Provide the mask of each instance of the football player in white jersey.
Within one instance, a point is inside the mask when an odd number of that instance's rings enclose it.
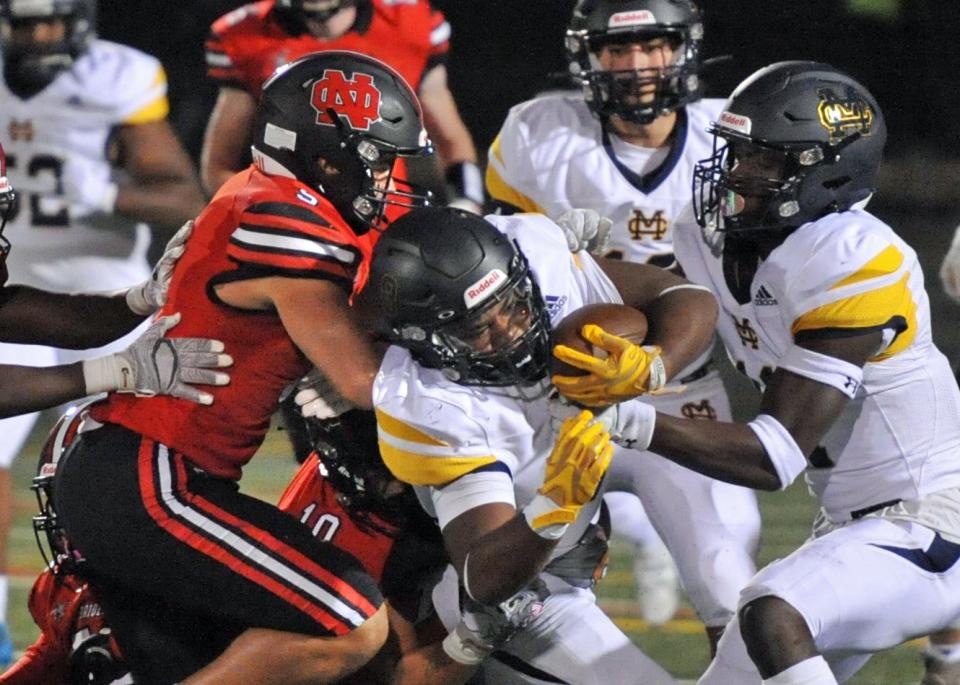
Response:
[[[675,247],[690,280],[711,287],[721,304],[719,331],[729,352],[764,389],[760,415],[750,423],[697,422],[656,413],[648,404],[620,405],[606,417],[613,434],[648,442],[653,452],[714,477],[769,491],[785,488],[802,472],[821,506],[812,538],[792,554],[763,568],[742,591],[737,619],[731,623],[701,684],[756,683],[822,685],[843,682],[865,663],[871,653],[948,626],[960,616],[960,394],[945,357],[932,342],[928,296],[915,252],[889,227],[862,208],[873,192],[886,137],[883,115],[866,88],[830,66],[811,62],[782,62],[757,71],[734,91],[714,127],[715,153],[697,166],[694,203],[703,236],[676,240]],[[627,417],[634,427],[621,433],[619,427]]]
[[[151,271],[145,257],[151,236],[143,220],[175,227],[198,214],[205,202],[192,165],[165,118],[168,109],[164,71],[156,60],[130,48],[94,39],[95,0],[0,0],[0,126],[7,148],[9,177],[19,194],[6,232],[17,248],[17,258],[9,264],[10,281],[44,290],[62,292],[117,290],[145,280]],[[8,493],[9,467],[37,418],[33,414],[0,422],[0,493]],[[41,346],[0,345],[0,363],[46,366],[77,360],[91,353],[64,352]],[[99,353],[125,349],[135,338],[136,332]],[[0,512],[0,559],[7,532],[7,516]],[[0,494],[1,510],[11,498]]]
[[[691,208],[690,190],[695,163],[710,154],[712,138],[705,131],[721,110],[722,100],[700,99],[702,16],[690,0],[581,0],[576,6],[567,37],[572,70],[583,85],[583,93],[551,93],[513,107],[490,149],[486,178],[488,193],[506,211],[538,211],[555,218],[572,207],[592,208],[613,221],[604,255],[667,267],[673,262],[673,240],[680,231],[699,232]],[[676,560],[684,586],[707,631],[712,647],[735,611],[739,591],[755,571],[754,559],[759,539],[760,519],[753,491],[713,480],[660,459],[616,459],[610,473],[614,489],[626,488],[639,495],[652,522]],[[677,383],[687,390],[648,399],[661,411],[708,420],[730,420],[732,411],[718,372],[711,368],[709,351],[677,376]],[[615,531],[619,512],[612,510]]]
[[[486,605],[501,602],[539,580],[549,592],[540,615],[483,665],[488,683],[554,682],[606,684],[620,682],[669,683],[671,677],[635,647],[597,606],[591,588],[602,573],[606,555],[605,531],[597,525],[602,500],[593,495],[602,472],[591,452],[606,452],[606,441],[586,411],[553,432],[550,428],[548,363],[550,326],[572,311],[593,302],[625,302],[648,312],[653,346],[642,351],[613,375],[650,379],[653,368],[670,377],[710,345],[716,305],[706,290],[657,267],[606,260],[602,266],[585,252],[571,254],[561,229],[541,214],[479,217],[445,208],[421,208],[393,222],[375,247],[368,283],[357,305],[391,343],[373,387],[382,457],[396,477],[414,485],[425,509],[437,518],[457,576],[450,574],[435,595],[438,611],[449,627],[458,617],[456,578],[468,598]],[[445,643],[454,659],[461,649],[454,634]]]

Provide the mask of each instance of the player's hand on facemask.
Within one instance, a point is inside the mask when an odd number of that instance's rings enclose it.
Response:
[[[543,603],[549,593],[543,581],[537,578],[531,585],[496,606],[488,606],[477,603],[468,596],[464,597],[460,621],[442,643],[445,652],[453,660],[466,665],[475,665],[481,663],[485,657],[508,642],[515,634],[530,625],[543,611]]]
[[[554,221],[562,230],[566,239],[569,251],[574,252],[585,250],[595,255],[601,255],[607,253],[610,237],[610,230],[612,226],[612,221],[594,210],[574,208],[566,211]]]
[[[314,368],[309,374],[301,379],[297,385],[297,392],[293,399],[305,418],[328,419],[337,417],[354,408],[353,404],[341,396],[332,382],[318,369]]]
[[[658,390],[666,383],[666,371],[661,355],[661,347],[653,345],[639,345],[625,338],[609,334],[596,324],[586,324],[581,331],[582,337],[608,354],[605,358],[594,357],[562,344],[554,346],[553,354],[557,359],[589,373],[582,376],[552,376],[552,382],[564,397],[586,407],[605,407],[615,403]]]
[[[201,385],[223,386],[229,383],[230,378],[227,373],[213,370],[231,366],[234,360],[224,352],[224,345],[221,341],[199,338],[165,338],[165,334],[180,322],[180,313],[156,320],[140,338],[124,351],[82,362],[87,394],[109,391],[132,393],[142,397],[168,395],[207,405],[213,404],[213,396],[192,386]]]
[[[945,293],[956,302],[960,303],[960,227],[958,227],[955,233],[950,247],[942,262],[939,273]]]
[[[155,265],[149,278],[140,284],[132,287],[126,292],[126,301],[131,311],[142,316],[147,316],[158,310],[165,304],[170,283],[175,266],[185,250],[185,244],[193,229],[194,221],[190,219],[181,227],[167,243],[162,255]]]
[[[543,483],[534,499],[523,508],[523,513],[532,530],[542,537],[549,539],[558,539],[578,516],[580,509],[594,497],[612,458],[613,446],[603,424],[595,421],[592,413],[585,410],[563,422],[557,435],[554,447],[547,461]]]

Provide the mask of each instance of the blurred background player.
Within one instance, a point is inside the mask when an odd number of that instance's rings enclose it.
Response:
[[[93,32],[95,8],[94,0],[0,0],[0,50],[2,54],[0,125],[7,147],[9,177],[20,195],[7,227],[8,236],[17,246],[17,258],[8,265],[10,281],[56,292],[116,290],[143,281],[150,273],[146,255],[150,240],[149,228],[136,222],[147,221],[174,227],[195,216],[204,202],[195,172],[165,119],[167,112],[165,75],[157,60],[126,47],[96,39]],[[0,510],[9,507],[9,468],[37,417],[26,416],[0,422]],[[45,366],[81,358],[79,353],[67,354],[47,348],[0,345],[0,362]],[[5,614],[6,580],[4,559],[9,515],[0,512],[0,621]],[[128,336],[107,350],[124,349],[134,338]]]
[[[281,391],[316,365],[352,403],[370,408],[379,358],[352,316],[348,299],[365,280],[370,252],[381,231],[387,205],[400,210],[425,200],[392,176],[396,158],[430,153],[417,99],[399,75],[379,61],[355,53],[325,52],[312,54],[278,71],[265,85],[256,116],[254,164],[228,181],[197,219],[195,229],[204,241],[190,241],[174,275],[165,310],[182,312],[181,334],[216,331],[235,361],[229,386],[215,390],[216,403],[199,411],[176,400],[150,397],[127,402],[115,394],[91,414],[102,426],[81,435],[58,476],[57,503],[65,530],[86,559],[85,571],[98,580],[102,604],[135,677],[165,682],[204,683],[289,683],[333,680],[356,670],[379,650],[387,635],[387,620],[376,585],[352,557],[315,539],[305,527],[275,507],[238,492],[237,481],[264,438]],[[201,640],[196,634],[198,624],[207,631]]]
[[[581,0],[575,7],[567,35],[570,68],[582,91],[547,94],[513,107],[490,149],[486,180],[488,193],[503,213],[534,210],[555,218],[573,207],[590,208],[613,221],[608,235],[571,243],[571,250],[586,247],[603,256],[665,267],[674,265],[673,238],[679,231],[698,232],[691,208],[690,190],[695,162],[710,155],[712,140],[705,129],[718,115],[723,101],[701,98],[701,47],[704,23],[697,7],[687,0]],[[753,574],[761,524],[754,492],[712,479],[663,460],[623,455],[611,467],[608,488],[636,492],[678,566],[683,584],[708,633],[712,648],[736,608],[739,590]],[[676,607],[675,574],[656,535],[643,536],[644,524],[632,500],[613,496],[612,529],[643,545],[636,560],[640,607],[653,622],[666,622]],[[707,420],[730,420],[731,408],[718,372],[712,368],[710,350],[676,376],[674,388],[686,390],[644,399],[664,412]]]
[[[415,486],[421,503],[438,521],[456,576],[448,575],[435,600],[445,624],[458,608],[456,586],[480,604],[497,604],[541,581],[549,591],[542,612],[483,667],[489,682],[563,682],[581,684],[619,682],[627,672],[637,682],[670,683],[671,677],[637,648],[597,606],[592,588],[605,569],[607,548],[597,492],[612,450],[588,411],[564,424],[558,434],[550,429],[548,368],[551,322],[588,303],[624,301],[649,313],[657,347],[635,358],[630,372],[672,374],[710,345],[716,309],[711,297],[701,289],[676,288],[687,282],[660,268],[605,260],[606,274],[588,254],[570,255],[562,229],[544,216],[480,217],[447,208],[415,209],[391,224],[374,250],[369,280],[357,303],[392,345],[386,354],[374,389],[382,458],[397,478]],[[685,316],[670,318],[671,304],[684,307]]]
[[[393,67],[416,92],[422,105],[427,131],[433,141],[447,182],[448,201],[478,213],[483,203],[483,183],[473,142],[447,86],[446,57],[451,28],[440,12],[431,8],[428,0],[266,0],[246,5],[222,17],[213,26],[207,45],[208,74],[220,84],[220,93],[207,129],[201,165],[204,182],[211,193],[247,164],[254,111],[263,81],[280,65],[319,50],[349,50],[374,57]]]

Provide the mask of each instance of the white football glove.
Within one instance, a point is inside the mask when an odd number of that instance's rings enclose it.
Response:
[[[63,186],[65,198],[70,205],[70,217],[75,218],[86,217],[95,214],[113,214],[119,191],[118,185],[109,178],[92,173],[91,170],[68,158],[65,164],[63,175]]]
[[[575,208],[566,211],[554,221],[562,230],[567,241],[568,249],[572,252],[586,250],[592,254],[599,255],[606,253],[609,244],[612,221],[608,218],[591,209],[581,209]]]
[[[298,382],[297,387],[298,393],[293,397],[304,418],[331,419],[341,415],[354,408],[353,404],[341,396],[332,382],[318,369],[315,368]]]
[[[956,302],[960,303],[960,227],[958,227],[955,233],[949,249],[942,262],[939,273],[945,293]]]
[[[224,347],[221,341],[198,338],[165,338],[165,333],[178,324],[181,318],[180,313],[160,318],[149,327],[145,333],[126,350],[104,357],[84,361],[82,365],[87,395],[109,391],[132,393],[142,397],[168,395],[207,405],[213,404],[213,395],[194,388],[193,384],[221,386],[228,384],[230,379],[228,374],[211,370],[230,366],[234,362],[228,354],[222,354]]]
[[[176,264],[185,251],[185,244],[193,229],[194,221],[190,219],[181,227],[167,243],[162,255],[155,265],[149,278],[142,283],[130,288],[126,294],[126,302],[133,313],[143,316],[148,316],[162,307],[165,303],[172,275]]]
[[[518,632],[528,626],[542,613],[544,601],[549,594],[543,581],[537,578],[532,585],[494,607],[482,605],[466,596],[460,621],[442,643],[445,652],[451,659],[465,665],[477,665],[494,650],[501,647]]]
[[[612,405],[601,411],[595,412],[594,421],[601,423],[609,434],[612,442],[629,449],[646,450],[652,441],[656,420],[656,410],[652,405],[638,400],[631,400]],[[552,429],[556,434],[565,420],[580,413],[583,410],[557,393],[551,396],[548,404]]]

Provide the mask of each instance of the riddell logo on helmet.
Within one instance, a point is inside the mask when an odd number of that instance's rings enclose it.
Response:
[[[728,111],[723,111],[720,117],[720,125],[728,129],[745,134],[750,134],[752,127],[752,121],[747,117],[741,115],[737,115]]]
[[[316,123],[322,125],[334,125],[328,114],[328,109],[333,109],[354,130],[368,130],[372,124],[380,121],[381,92],[374,84],[373,75],[355,72],[352,79],[348,79],[342,70],[326,69],[322,77],[314,82],[311,94],[311,104],[317,112]]]
[[[654,14],[648,10],[638,10],[636,11],[620,12],[612,15],[609,20],[608,25],[609,28],[616,28],[628,26],[657,24]]]
[[[497,290],[496,286],[506,280],[506,274],[499,269],[494,269],[476,283],[468,287],[464,293],[464,300],[465,304],[468,309],[473,308],[485,300]]]

